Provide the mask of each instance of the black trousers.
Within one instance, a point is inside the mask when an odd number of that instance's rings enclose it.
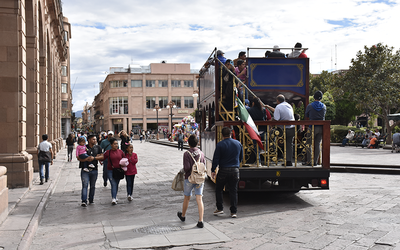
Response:
[[[235,167],[231,167],[233,168],[220,168],[217,175],[216,180],[216,205],[218,210],[223,210],[223,190],[225,185],[227,185],[229,190],[230,202],[230,209],[231,213],[237,213],[237,204],[238,198],[237,194],[239,179],[239,168]]]
[[[182,152],[183,150],[183,141],[178,141],[178,151],[180,148]]]

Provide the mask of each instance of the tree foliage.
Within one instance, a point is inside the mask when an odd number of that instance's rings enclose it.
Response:
[[[309,95],[312,96],[318,90],[323,92],[324,93],[330,90],[331,88],[334,84],[335,79],[335,75],[326,71],[322,71],[320,75],[314,76],[311,75],[310,79],[309,90]]]
[[[400,106],[400,51],[393,52],[394,48],[380,43],[371,47],[364,46],[364,52],[360,51],[357,53],[356,58],[352,59],[350,69],[341,77],[337,80],[335,91],[338,96],[348,94],[348,98],[357,102],[360,109],[372,113],[376,114],[382,118],[390,135],[391,130],[387,116],[390,110],[394,108],[398,110]]]

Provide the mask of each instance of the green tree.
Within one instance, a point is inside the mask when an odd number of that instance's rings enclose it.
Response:
[[[393,52],[394,48],[380,43],[371,47],[364,46],[364,52],[360,51],[357,53],[356,58],[352,59],[350,69],[336,83],[336,93],[343,96],[348,93],[348,99],[357,101],[359,109],[364,110],[376,114],[381,117],[387,130],[389,144],[391,141],[391,131],[394,126],[389,126],[389,121],[387,117],[391,109],[399,110],[400,106],[400,51]]]
[[[357,108],[357,102],[353,101],[348,98],[349,94],[350,93],[345,93],[343,97],[336,97],[335,100],[336,114],[335,118],[332,123],[334,124],[338,124],[347,126],[350,122],[355,120],[355,116],[362,114],[361,110]]]
[[[335,75],[326,71],[322,71],[321,74],[315,76],[311,75],[310,79],[309,90],[309,95],[312,96],[318,90],[323,92],[324,93],[330,90],[332,85],[334,84],[335,79]]]

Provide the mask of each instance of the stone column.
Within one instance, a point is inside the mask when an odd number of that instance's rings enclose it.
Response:
[[[8,214],[8,197],[7,178],[7,174],[6,176],[7,169],[6,167],[0,166],[0,225],[6,218]]]
[[[26,1],[26,23],[27,35],[26,39],[27,47],[27,136],[26,134],[27,142],[27,152],[33,156],[33,167],[35,171],[39,170],[37,155],[37,147],[40,142],[39,131],[39,112],[40,114],[39,102],[40,98],[39,93],[40,88],[39,79],[39,56],[38,21],[37,16],[38,18],[37,8],[33,7],[32,1]]]
[[[0,85],[1,92],[0,105],[0,129],[7,132],[2,135],[2,142],[0,146],[0,165],[7,167],[7,175],[8,187],[30,187],[33,177],[32,156],[26,152],[26,90],[26,39],[25,16],[25,1],[4,0],[6,1],[0,1]]]

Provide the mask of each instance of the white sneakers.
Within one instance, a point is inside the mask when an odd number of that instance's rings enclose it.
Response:
[[[134,199],[130,196],[132,195],[128,195],[127,199],[129,200],[127,201],[132,201]]]
[[[117,200],[116,199],[112,199],[112,205],[117,205]]]

